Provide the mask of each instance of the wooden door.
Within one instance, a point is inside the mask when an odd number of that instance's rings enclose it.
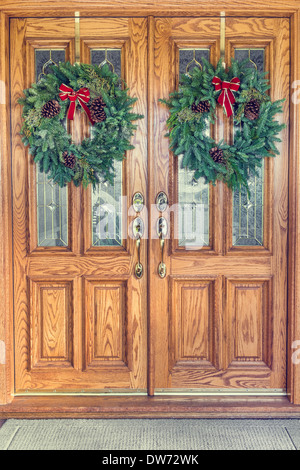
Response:
[[[14,288],[15,394],[39,392],[98,392],[110,390],[146,392],[147,298],[147,269],[139,280],[134,277],[134,268],[137,258],[135,240],[126,236],[127,229],[135,215],[127,216],[133,195],[138,191],[146,197],[146,119],[140,120],[134,140],[135,149],[127,153],[125,164],[118,165],[116,183],[112,186],[99,185],[96,192],[70,186],[62,190],[48,182],[44,175],[37,170],[21,141],[22,110],[18,102],[23,90],[31,86],[44,71],[42,66],[49,60],[74,62],[75,37],[74,18],[52,18],[24,19],[11,19],[10,27],[11,49],[11,106],[13,206]],[[99,64],[103,61],[107,49],[107,58],[127,84],[131,95],[138,98],[134,111],[146,116],[147,54],[147,20],[143,18],[90,18],[80,20],[81,62]],[[120,208],[118,219],[113,219],[113,233],[107,234],[104,240],[98,234],[99,204],[111,204]],[[80,123],[77,115],[72,129],[74,140],[89,132],[86,121]],[[145,263],[146,245],[141,241],[141,262]]]
[[[252,196],[249,200],[244,193],[236,192],[232,194],[222,183],[212,187],[200,181],[196,185],[190,173],[180,168],[180,163],[169,151],[169,143],[165,135],[168,110],[164,104],[158,103],[158,98],[166,98],[178,85],[179,73],[185,73],[187,64],[193,59],[193,52],[199,62],[203,55],[215,65],[220,57],[220,18],[157,18],[152,23],[154,55],[153,92],[151,97],[153,102],[152,153],[150,203],[154,204],[156,196],[161,190],[167,194],[169,206],[163,213],[152,208],[151,224],[155,233],[157,217],[164,216],[169,224],[169,233],[165,242],[166,277],[162,279],[156,274],[161,257],[158,237],[151,240],[149,249],[151,306],[150,348],[153,353],[151,368],[151,393],[170,393],[171,389],[205,392],[217,389],[222,393],[238,389],[245,392],[265,390],[270,393],[285,393],[286,384],[287,268],[288,174],[288,127],[282,133],[282,144],[279,144],[280,155],[274,159],[266,159],[260,177],[251,180]],[[285,18],[232,18],[226,18],[226,64],[233,57],[243,59],[249,56],[257,66],[269,72],[272,100],[285,98],[284,115],[277,118],[288,124],[289,111],[289,20]],[[171,211],[175,204],[192,204],[197,202],[202,205],[204,225],[200,234],[192,230],[193,220],[186,223],[184,217]],[[225,139],[229,140],[232,135],[231,123],[220,111],[215,129],[215,140],[220,140],[223,129]]]

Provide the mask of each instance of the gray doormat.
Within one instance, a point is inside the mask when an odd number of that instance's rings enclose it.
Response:
[[[114,419],[110,420],[98,419],[87,420],[83,419],[24,420],[8,419],[0,430],[0,450],[116,450],[215,450],[300,450],[300,420],[242,420],[235,419],[229,420],[173,419]]]

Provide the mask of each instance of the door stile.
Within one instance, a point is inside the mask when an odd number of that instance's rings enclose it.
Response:
[[[1,182],[0,191],[0,215],[2,223],[0,225],[0,299],[1,303],[0,320],[0,404],[10,403],[13,398],[14,363],[13,352],[13,284],[12,231],[12,209],[11,186],[11,159],[10,110],[9,53],[9,16],[0,10],[0,124],[0,139],[1,143],[0,156],[1,160],[0,171],[0,178]]]
[[[151,227],[151,206],[154,196],[152,187],[149,183],[153,181],[152,177],[154,169],[154,116],[155,112],[154,81],[154,69],[155,53],[154,49],[155,45],[154,39],[155,31],[155,20],[153,16],[148,16],[148,85],[147,89],[148,97],[147,101],[148,109],[147,117],[148,119],[147,131],[148,139],[148,157],[147,161],[148,167],[148,185],[147,189],[148,207],[148,227]],[[148,282],[147,293],[148,297],[147,310],[147,328],[148,334],[147,338],[148,342],[148,346],[147,350],[148,354],[147,384],[148,388],[148,396],[154,396],[155,378],[155,341],[154,318],[153,311],[151,307],[152,298],[151,283],[152,256],[153,256],[151,239],[150,236],[148,240],[147,259],[147,268]]]
[[[161,138],[166,132],[165,122],[168,116],[167,109],[158,100],[166,96],[172,84],[173,77],[171,72],[168,57],[169,52],[168,41],[171,29],[170,20],[166,19],[155,19],[155,23],[152,29],[155,47],[153,69],[153,89],[151,98],[153,99],[153,114],[152,135],[148,136],[152,143],[152,152],[149,156],[152,162],[150,177],[151,186],[149,186],[149,219],[150,223],[149,256],[149,284],[150,294],[149,307],[150,323],[152,354],[154,358],[154,368],[155,388],[157,388],[157,377],[168,377],[168,317],[164,313],[167,307],[165,302],[169,292],[168,277],[170,270],[170,263],[166,261],[167,278],[161,279],[158,275],[158,266],[161,260],[159,241],[156,231],[156,224],[159,214],[155,207],[155,199],[157,194],[162,191],[169,195],[169,145],[167,139]],[[165,252],[169,261],[169,240],[166,240]],[[151,393],[154,389],[153,383]]]
[[[200,44],[209,43],[213,61],[215,62],[219,48],[219,18],[210,19],[205,26],[204,30],[200,31],[191,27],[186,35],[183,25],[186,19],[172,18],[155,18],[155,26],[154,39],[155,43],[153,88],[154,92],[154,121],[153,139],[154,143],[153,154],[154,167],[151,173],[151,203],[154,204],[157,192],[164,191],[168,196],[168,200],[170,216],[167,212],[162,214],[167,218],[170,227],[175,220],[172,210],[172,205],[176,203],[176,192],[175,187],[177,162],[170,151],[168,139],[164,137],[167,131],[166,122],[169,114],[166,105],[159,103],[159,99],[168,97],[170,92],[175,89],[178,66],[176,62],[178,47],[193,47],[196,43]],[[177,276],[175,268],[176,262],[180,263],[182,251],[177,245],[177,241],[171,239],[175,229],[170,228],[166,242],[166,258],[167,276],[162,280],[158,275],[157,270],[160,259],[159,240],[150,240],[151,255],[149,259],[150,273],[150,289],[152,296],[150,301],[151,315],[153,314],[152,327],[155,332],[154,356],[155,360],[155,390],[167,389],[170,385],[171,375],[169,358],[175,356],[172,328],[172,298],[174,294],[174,280],[181,281],[190,271],[182,272]],[[222,199],[222,185],[217,185],[211,197],[211,206],[215,211],[213,215],[215,232],[212,236],[209,250],[203,250],[203,256],[207,253],[219,254],[222,250],[220,239],[217,235],[222,233],[222,212],[219,207]],[[220,303],[216,300],[216,323],[220,320]],[[151,223],[154,224],[158,212],[152,209]],[[215,336],[221,339],[220,328],[215,324]],[[186,253],[192,264],[193,251]],[[205,276],[202,281],[210,283]],[[222,357],[218,352],[218,362]],[[216,278],[217,284],[222,280]],[[166,358],[163,362],[160,357]]]
[[[299,276],[300,272],[300,253],[299,248],[300,238],[299,234],[300,208],[300,170],[299,159],[300,137],[300,117],[299,94],[300,60],[300,46],[299,48],[300,35],[299,31],[300,25],[300,10],[291,15],[291,68],[290,114],[291,120],[289,140],[290,144],[289,179],[289,234],[288,245],[289,249],[288,270],[288,330],[287,355],[288,359],[287,378],[287,389],[289,400],[294,404],[300,404],[300,367],[299,363],[300,329],[300,280]]]

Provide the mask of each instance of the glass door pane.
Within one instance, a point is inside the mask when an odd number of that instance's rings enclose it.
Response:
[[[104,181],[98,184],[96,188],[92,192],[92,196],[91,200],[92,206],[92,246],[118,246],[122,245],[122,206],[123,184],[123,161],[115,161],[115,176],[113,184]],[[92,65],[103,65],[107,63],[111,70],[121,77],[122,75],[121,49],[91,49],[91,61]]]
[[[61,188],[50,180],[47,175],[39,170],[39,165],[37,165],[36,184],[37,208],[37,216],[38,246],[45,246],[50,247],[59,246],[68,247],[68,187]],[[37,81],[43,78],[49,71],[49,65],[65,61],[65,50],[53,49],[35,49],[35,76]]]

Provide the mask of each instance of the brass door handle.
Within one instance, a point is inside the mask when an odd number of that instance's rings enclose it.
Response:
[[[141,238],[139,234],[138,237],[136,240],[136,246],[138,254],[138,262],[135,267],[135,274],[138,279],[140,279],[143,275],[143,265],[141,264],[140,257],[140,252]]]
[[[166,236],[167,232],[167,222],[165,218],[164,217],[160,217],[157,222],[157,230],[159,237],[160,243],[161,257],[161,261],[159,264],[158,269],[158,273],[161,279],[165,278],[166,274],[166,265],[164,262],[164,251],[165,241],[164,236]]]
[[[133,230],[134,236],[136,240],[136,247],[138,255],[138,261],[135,266],[135,275],[137,279],[141,279],[143,275],[143,266],[141,262],[140,255],[141,239],[143,235],[144,229],[144,225],[143,221],[140,217],[136,217],[133,222]]]
[[[164,278],[166,275],[166,266],[164,262],[164,249],[165,241],[161,232],[160,236],[160,240],[161,256],[161,261],[159,264],[158,269],[158,273],[161,278]]]

